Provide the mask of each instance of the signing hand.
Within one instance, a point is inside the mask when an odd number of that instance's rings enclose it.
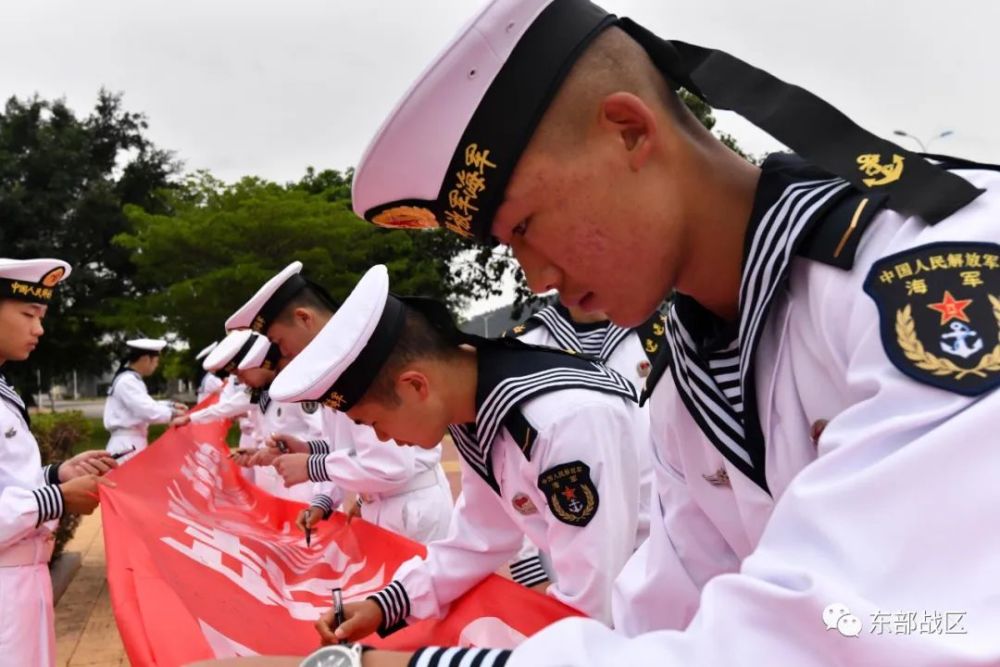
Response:
[[[65,482],[86,475],[103,475],[119,465],[116,460],[105,450],[91,450],[80,453],[64,462],[59,467],[58,472],[59,482]]]
[[[230,454],[230,459],[237,465],[243,467],[249,467],[253,465],[252,460],[258,451],[256,448],[248,449],[241,448],[232,451]]]
[[[317,620],[315,627],[320,636],[322,645],[336,644],[342,640],[356,641],[371,634],[378,629],[383,619],[381,608],[372,600],[344,604],[344,623],[337,627],[335,617],[334,610],[330,609]]]
[[[267,443],[268,448],[273,448],[281,454],[290,453],[309,453],[309,448],[307,443],[299,438],[291,435],[278,433],[274,433],[267,439]],[[287,451],[281,451],[278,441],[283,442]]]
[[[296,522],[297,527],[304,532],[308,529],[310,530],[322,519],[323,513],[322,509],[318,507],[310,507],[301,511],[298,516]]]

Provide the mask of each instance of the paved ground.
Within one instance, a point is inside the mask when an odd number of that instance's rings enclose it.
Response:
[[[82,553],[82,566],[56,606],[57,666],[115,667],[129,664],[114,619],[107,590],[104,543],[101,528],[101,519],[99,510],[92,515],[84,518],[73,539],[65,550]]]
[[[100,510],[84,518],[73,539],[67,546],[66,552],[78,552],[82,554],[82,566],[56,606],[57,667],[116,667],[129,664],[114,620],[107,588],[104,546]],[[457,453],[450,439],[446,439],[443,457],[443,466],[448,476],[453,492],[457,496],[459,485]]]

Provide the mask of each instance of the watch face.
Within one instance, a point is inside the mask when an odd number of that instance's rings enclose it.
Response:
[[[339,645],[337,646],[327,646],[318,650],[306,658],[300,665],[300,667],[360,667],[360,658],[359,654],[355,648],[346,646]]]

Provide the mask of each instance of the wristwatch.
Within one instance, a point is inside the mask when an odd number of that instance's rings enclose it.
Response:
[[[299,667],[362,667],[361,657],[363,650],[361,644],[351,645],[333,645],[322,647],[308,656],[300,663]]]

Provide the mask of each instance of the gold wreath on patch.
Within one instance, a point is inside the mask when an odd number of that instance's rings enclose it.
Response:
[[[1000,342],[995,346],[992,351],[981,357],[977,365],[970,368],[960,366],[952,361],[927,351],[917,336],[911,308],[909,304],[897,311],[895,329],[898,343],[907,358],[919,368],[938,376],[954,376],[957,381],[971,374],[986,379],[988,373],[1000,372]],[[992,295],[987,295],[993,307],[993,314],[1000,329],[1000,299]]]
[[[401,229],[416,229],[437,228],[439,224],[434,213],[427,208],[412,206],[400,206],[387,209],[372,217],[372,223],[383,227]]]

